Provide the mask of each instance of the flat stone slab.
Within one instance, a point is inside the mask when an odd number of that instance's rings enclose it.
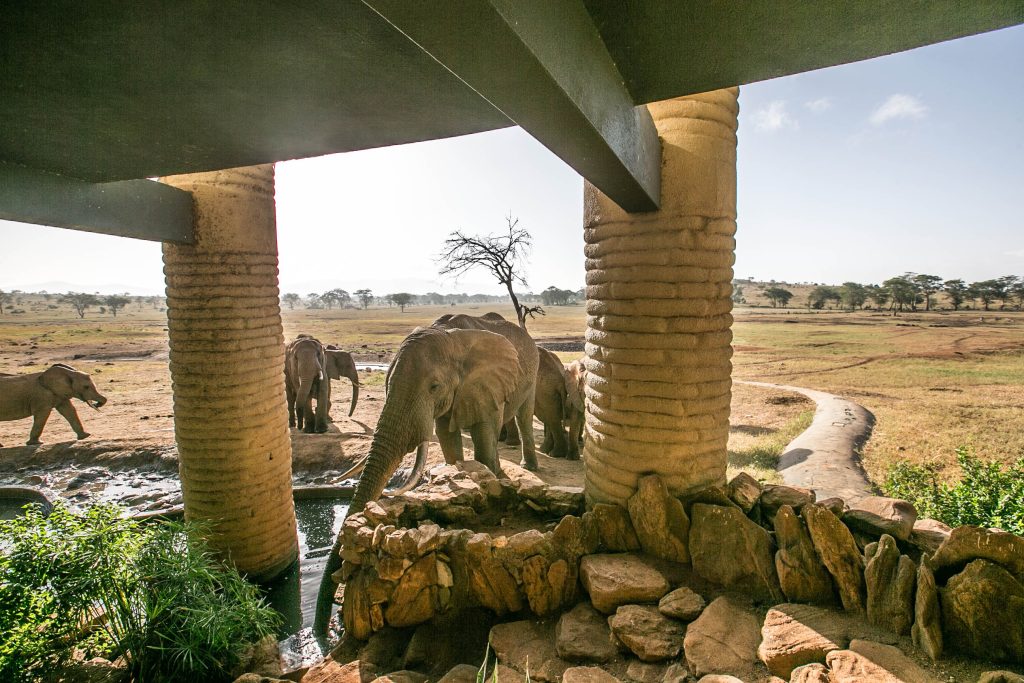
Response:
[[[692,674],[699,677],[709,674],[747,675],[756,664],[758,647],[761,639],[759,619],[752,610],[728,597],[720,597],[708,605],[699,618],[688,626],[684,642],[684,656]]]
[[[583,558],[580,565],[580,578],[595,608],[606,614],[612,614],[619,606],[632,603],[656,602],[669,591],[669,583],[663,575],[637,555],[630,553],[588,555]]]
[[[843,614],[836,611],[802,604],[782,604],[774,607],[768,611],[761,631],[762,641],[758,649],[758,656],[772,674],[788,680],[794,668],[813,663],[824,664],[828,652],[845,648],[849,645],[848,623]]]
[[[830,671],[830,680],[834,683],[864,683],[868,681],[875,683],[941,683],[941,679],[935,677],[912,661],[901,651],[895,647],[865,640],[853,640],[848,650],[839,650],[831,652],[827,655],[827,661]]]
[[[607,619],[589,604],[585,602],[577,605],[571,610],[561,615],[556,627],[556,651],[561,658],[572,661],[583,661],[605,662],[617,656],[617,650],[610,638],[610,630]]]

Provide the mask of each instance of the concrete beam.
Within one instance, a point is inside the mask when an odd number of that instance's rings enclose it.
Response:
[[[156,241],[189,244],[194,242],[192,196],[188,193],[167,185],[147,180],[137,180],[102,183],[93,183],[0,161],[0,218],[8,220]]]
[[[636,107],[581,0],[417,0],[363,0],[369,6],[516,124],[522,127],[624,209],[633,212],[657,210],[660,202],[660,143],[651,117],[645,107]]]

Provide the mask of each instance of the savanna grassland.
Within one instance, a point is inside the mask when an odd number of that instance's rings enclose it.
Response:
[[[738,307],[734,313],[734,377],[814,388],[840,394],[862,403],[877,416],[877,425],[863,455],[871,479],[880,484],[889,466],[898,460],[940,464],[948,477],[956,474],[955,447],[966,443],[980,456],[1008,463],[1024,452],[1024,314],[1015,312],[939,312],[892,315],[863,311],[854,313]],[[22,314],[0,316],[0,372],[16,373],[36,371],[54,362],[66,362],[93,374],[98,388],[111,400],[99,415],[80,406],[78,411],[95,438],[171,440],[173,422],[164,312],[148,304],[127,306],[116,318],[91,311],[81,320],[64,305],[54,309],[28,296]],[[494,310],[514,320],[510,305],[426,306],[331,310],[283,309],[285,339],[304,332],[353,352],[361,362],[387,362],[407,333],[443,314],[457,312],[477,315]],[[796,395],[737,384],[734,389],[730,468],[753,470],[761,478],[772,479],[772,459],[809,420],[813,405]],[[576,306],[548,307],[548,314],[528,323],[538,341],[580,341],[586,321],[584,307]],[[378,411],[383,373],[364,373],[365,388],[359,411]],[[10,446],[23,443],[30,421],[0,422],[0,443]],[[52,416],[43,441],[71,439],[70,429],[58,415]],[[558,353],[566,361],[582,355],[574,350]],[[339,420],[346,407],[338,403]]]

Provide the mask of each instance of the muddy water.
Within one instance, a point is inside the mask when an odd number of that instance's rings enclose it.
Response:
[[[296,500],[295,505],[300,551],[298,563],[285,574],[267,589],[267,601],[285,617],[279,632],[280,648],[286,671],[313,662],[323,656],[312,632],[312,625],[320,579],[330,550],[343,522],[348,508],[347,500],[335,499],[317,499],[313,500]]]

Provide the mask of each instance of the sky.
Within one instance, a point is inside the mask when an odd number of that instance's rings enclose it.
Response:
[[[1024,25],[862,62],[742,86],[738,140],[738,220],[736,277],[795,282],[878,282],[908,270],[973,281],[1024,272]],[[470,136],[277,164],[276,184],[282,292],[320,292],[336,287],[391,292],[502,292],[483,272],[439,279],[436,257],[451,230],[484,233],[502,231],[509,215],[532,233],[535,244],[525,273],[532,291],[552,285],[572,290],[583,286],[582,178],[519,128]],[[159,244],[143,241],[0,221],[0,289],[161,293],[163,285]]]

